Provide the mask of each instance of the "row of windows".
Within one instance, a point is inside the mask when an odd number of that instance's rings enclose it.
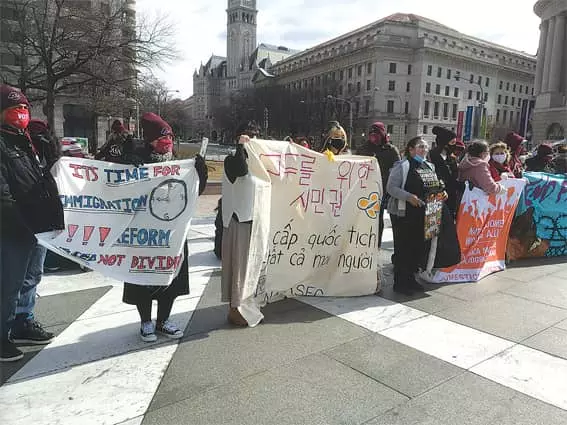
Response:
[[[438,119],[441,117],[446,120],[449,119],[449,112],[451,115],[451,119],[456,121],[458,113],[458,104],[452,104],[450,105],[447,101],[442,104],[439,102],[433,102],[433,118]],[[429,118],[431,114],[431,102],[425,99],[424,104],[423,114],[424,118]],[[442,112],[442,115],[439,113]]]
[[[496,112],[496,123],[499,124],[508,124],[509,121],[509,127],[513,127],[514,122],[520,119],[521,115],[518,111],[518,113],[514,113],[514,111],[510,111],[504,110],[502,111],[498,109]]]
[[[389,73],[392,74],[397,74],[398,68],[397,63],[392,62],[390,63],[389,64]],[[412,64],[408,64],[407,67],[407,75],[412,75]]]
[[[514,97],[509,98],[509,96],[504,96],[504,105],[516,106],[518,108],[522,106],[522,99],[518,97],[517,100],[517,104],[516,102],[516,98]],[[497,104],[502,104],[502,100],[503,96],[502,95],[498,95],[497,100]],[[509,102],[510,99],[510,104]]]

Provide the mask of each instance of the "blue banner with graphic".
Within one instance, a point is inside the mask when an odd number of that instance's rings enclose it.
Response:
[[[510,233],[508,244],[508,259],[513,260],[534,257],[554,257],[567,255],[567,175],[527,172],[524,176],[528,182],[516,211],[516,215]]]
[[[464,134],[463,141],[470,141],[472,137],[473,116],[474,112],[474,107],[472,106],[468,106],[467,109],[466,113],[465,128]]]

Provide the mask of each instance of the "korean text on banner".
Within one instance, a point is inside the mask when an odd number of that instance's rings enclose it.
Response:
[[[135,284],[163,286],[168,285],[178,273],[183,261],[183,250],[198,195],[198,176],[194,167],[194,160],[189,160],[150,164],[138,167],[77,158],[63,157],[51,168],[58,186],[65,214],[66,231],[36,235],[40,243],[53,251],[106,276]]]
[[[520,200],[510,234],[508,245],[508,256],[510,260],[535,257],[551,257],[567,255],[567,175],[528,172],[523,175],[529,181]]]
[[[462,261],[456,266],[435,271],[432,282],[437,283],[455,282],[453,283],[476,282],[491,274],[505,269],[506,246],[511,225],[517,205],[526,182],[521,179],[508,179],[500,182],[506,189],[503,193],[488,195],[478,188],[465,190],[459,210],[457,220],[457,232],[462,255]]]
[[[377,237],[382,185],[378,164],[375,158],[356,156],[335,156],[333,162],[326,156],[297,145],[283,142],[253,140],[245,147],[252,151],[248,161],[257,161],[270,178],[271,190],[271,201],[268,251],[263,274],[257,291],[260,301],[271,301],[276,293],[288,296],[353,296],[373,294],[377,291],[379,263]]]

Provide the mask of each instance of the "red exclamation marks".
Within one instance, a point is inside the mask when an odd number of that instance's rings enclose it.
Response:
[[[90,238],[91,237],[95,227],[93,226],[84,226],[83,239],[82,245],[87,245]]]
[[[76,225],[71,224],[69,225],[68,226],[68,234],[69,236],[66,241],[69,243],[72,242],[73,238],[77,231],[79,227],[80,226]]]
[[[100,241],[99,246],[104,246],[106,238],[107,238],[111,230],[111,228],[105,227],[100,227],[99,229]]]

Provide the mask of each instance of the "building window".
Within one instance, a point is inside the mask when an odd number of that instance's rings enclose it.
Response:
[[[344,70],[341,70],[340,73],[340,79],[341,81],[344,80]]]
[[[445,102],[444,104],[443,102],[443,119],[448,119],[449,109],[449,104]]]
[[[510,84],[508,81],[506,84],[506,91],[509,91],[510,89]]]
[[[523,91],[523,85],[520,85],[519,88],[519,93],[521,94]]]
[[[525,89],[525,93],[527,96],[528,92],[528,87],[526,84]],[[533,88],[532,90],[532,96],[533,94]]]
[[[434,102],[434,110],[433,114],[435,119],[438,119],[439,117],[439,113],[440,103],[438,102]]]
[[[478,76],[477,84],[480,85],[482,85],[482,76]]]
[[[480,91],[477,91],[476,94],[476,100],[479,101],[480,101],[481,95]]]
[[[355,102],[355,114],[357,117],[360,111],[360,102],[356,101],[358,102]]]
[[[409,102],[406,101],[405,103],[404,112],[406,115],[409,114]]]
[[[499,84],[499,89],[502,90],[503,90],[503,81],[500,81]]]
[[[397,70],[397,64],[395,63],[390,63],[389,66],[389,73],[392,74],[396,74]]]
[[[348,83],[347,92],[349,94],[353,93],[352,92],[352,83]]]
[[[471,84],[474,83],[474,75],[472,74],[470,74],[470,78],[469,81]]]
[[[343,95],[343,86],[341,85],[338,86],[338,91],[339,95]]]
[[[452,107],[452,118],[453,120],[457,120],[458,110],[458,106],[457,104],[453,104]]]
[[[468,99],[471,100],[472,100],[473,95],[473,91],[471,90],[469,90],[468,93]]]
[[[356,90],[357,94],[360,94],[361,90],[361,82],[357,82],[357,88]]]
[[[412,75],[412,64],[408,64],[407,73],[408,75]]]
[[[362,76],[362,69],[363,69],[362,65],[359,65],[357,69],[357,74],[359,77]]]
[[[388,100],[387,103],[387,113],[394,113],[394,101],[392,100]]]
[[[517,87],[515,83],[513,85],[513,90],[512,90],[515,94],[516,90]]]
[[[487,77],[485,79],[485,87],[489,87],[490,79],[491,78]]]
[[[391,91],[395,91],[396,87],[396,83],[395,80],[390,80],[388,84],[388,90]]]
[[[411,83],[409,82],[407,82],[406,87],[406,92],[410,92],[411,90]]]
[[[510,111],[510,127],[514,126],[513,125],[513,122],[514,112],[512,111]]]
[[[435,94],[440,95],[441,91],[441,86],[438,84],[437,83],[435,90]]]
[[[352,79],[353,75],[353,70],[354,69],[350,68],[348,70],[348,78],[351,79]]]
[[[405,125],[404,128],[404,134],[407,135],[408,133],[408,125]]]
[[[394,130],[394,126],[392,125],[387,125],[387,133],[389,134],[393,134]]]
[[[425,125],[423,127],[423,134],[427,134],[428,132],[428,127],[429,126]]]
[[[534,89],[532,86],[531,93],[532,97],[534,94]]]
[[[503,123],[506,123],[507,121],[507,110],[504,110],[503,113]]]
[[[427,94],[431,93],[431,83],[427,82],[429,83],[426,83],[426,90],[425,90]]]
[[[367,63],[367,74],[371,74],[372,72],[372,63]]]
[[[447,69],[447,74],[446,72],[447,78],[448,79],[450,80],[452,76],[452,72],[451,69]]]
[[[504,104],[507,105],[508,105],[508,103],[509,97],[507,96],[505,96],[505,99]]]
[[[496,122],[499,123],[500,121],[500,113],[501,113],[500,109],[497,109],[496,114]]]
[[[428,65],[427,70],[427,76],[432,76],[432,65]]]
[[[488,93],[484,93],[484,101],[485,103],[488,102]]]
[[[514,106],[515,104],[515,97],[512,97],[511,100],[511,105]]]
[[[445,88],[445,96],[448,96],[446,97],[450,96],[450,88],[451,87],[447,86]]]
[[[440,78],[442,77],[442,68],[440,67],[438,67],[437,73],[437,77]]]
[[[423,112],[424,118],[428,118],[429,117],[430,109],[430,102],[429,100],[425,100],[424,105],[424,114]]]
[[[522,106],[522,102],[521,98],[518,98],[518,102],[517,106],[520,107]]]
[[[457,88],[454,88],[454,97],[457,98],[459,97],[459,88],[455,87]]]
[[[371,90],[371,80],[367,80],[366,83],[366,90],[369,91]]]
[[[502,95],[499,94],[497,98],[497,104],[501,104],[502,102]]]
[[[367,99],[365,101],[365,114],[369,114],[370,108],[370,101],[371,100]]]

